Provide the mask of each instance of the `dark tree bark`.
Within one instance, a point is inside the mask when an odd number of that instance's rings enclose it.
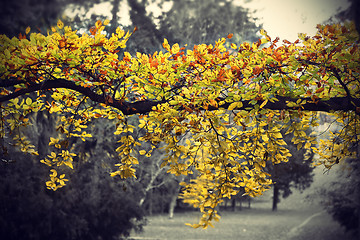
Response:
[[[232,211],[235,212],[236,210],[236,198],[235,197],[231,200],[232,202]],[[240,210],[241,208],[241,198],[240,200]]]
[[[272,211],[277,211],[277,206],[279,199],[279,189],[277,185],[275,184],[274,183],[273,190],[273,196]]]
[[[111,11],[112,17],[111,24],[110,33],[115,33],[117,27],[118,19],[117,15],[119,11],[120,1],[122,0],[114,0],[113,3],[113,7]]]
[[[57,80],[46,81],[39,83],[31,84],[26,88],[7,95],[1,96],[0,99],[0,103],[10,100],[25,94],[40,91],[49,90],[55,88],[64,88],[73,90],[80,93],[89,98],[94,102],[103,103],[118,109],[123,112],[124,115],[143,114],[150,112],[153,106],[157,106],[159,104],[167,102],[167,100],[155,101],[148,100],[132,102],[129,102],[113,100],[110,96],[102,94],[102,95],[95,93],[91,89],[77,85],[74,82],[63,79],[55,79]],[[295,98],[279,96],[274,96],[280,101],[273,102],[269,101],[262,107],[273,110],[297,110],[296,108],[287,106],[287,102],[295,102],[300,100],[308,102],[302,105],[302,110],[307,111],[322,111],[326,112],[335,111],[357,111],[356,106],[360,106],[360,98],[338,97],[334,97],[327,100],[320,100],[315,102],[309,98]],[[0,86],[1,87],[7,87],[22,83],[22,81],[2,80]],[[216,107],[210,106],[206,109],[211,110],[215,110],[221,108],[227,109],[230,106],[231,102],[226,102]],[[255,106],[250,101],[244,100],[242,108],[237,108],[234,110],[245,110],[248,108],[252,108]],[[218,103],[222,102],[226,99],[220,97],[215,99]],[[264,102],[260,100],[256,102],[260,104]],[[197,110],[205,110],[200,108]]]

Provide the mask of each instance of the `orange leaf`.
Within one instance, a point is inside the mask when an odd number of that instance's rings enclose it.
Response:
[[[98,21],[97,20],[95,24],[96,28],[100,28],[102,24],[102,22],[103,21],[99,20]]]
[[[260,71],[262,70],[259,66],[255,66],[253,70],[253,74],[256,75],[262,72]]]
[[[155,67],[156,68],[159,64],[157,60],[156,59],[154,60],[150,59],[150,67]]]
[[[17,37],[21,40],[22,39],[26,39],[26,36],[20,33],[19,32],[19,37]]]
[[[317,88],[316,93],[320,93],[320,92],[324,91],[324,88],[322,87],[318,89]]]
[[[231,33],[227,35],[227,38],[230,39],[233,37],[233,34]]]
[[[96,28],[95,27],[91,27],[89,31],[90,31],[91,35],[95,35],[96,33]]]

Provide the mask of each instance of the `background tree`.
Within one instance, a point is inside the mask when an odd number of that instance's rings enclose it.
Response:
[[[255,33],[261,28],[255,24],[255,19],[251,18],[247,9],[233,5],[232,1],[216,1],[212,0],[208,1],[204,0],[198,1],[184,1],[174,0],[171,9],[160,16],[160,31],[166,33],[164,34],[170,43],[179,43],[180,47],[186,44],[191,47],[195,44],[204,43],[209,44],[222,37],[226,36],[230,33],[234,33],[233,40],[235,42],[242,42],[246,41],[253,42],[259,40]]]
[[[359,209],[360,211],[359,202],[360,197],[359,184],[359,164],[358,159],[349,159],[346,163],[348,164],[343,164],[340,169],[337,173],[337,180],[330,183],[320,189],[319,192],[321,196],[321,201],[325,208],[333,217],[337,221],[355,236],[359,236],[359,226],[360,218]]]
[[[48,190],[41,186],[47,174],[44,168],[39,168],[38,161],[24,156],[20,153],[12,152],[11,156],[16,162],[1,163],[0,172],[1,184],[0,189],[1,193],[0,198],[0,221],[2,225],[0,232],[1,239],[96,239],[117,239],[122,236],[128,236],[132,229],[142,229],[144,213],[134,200],[138,193],[124,190],[123,183],[113,180],[101,165],[101,161],[89,161],[83,164],[78,164],[77,173],[73,175],[73,171],[67,171],[68,174],[73,176],[72,181],[67,187],[55,192]]]
[[[18,36],[19,32],[24,32],[26,27],[29,26],[35,29],[40,28],[44,33],[51,26],[55,24],[59,18],[61,11],[65,8],[63,3],[67,0],[52,0],[48,1],[42,0],[21,0],[19,1],[2,1],[0,11],[2,18],[0,25],[0,33],[5,34],[10,37],[14,36]]]
[[[274,183],[272,187],[273,191],[273,199],[272,210],[275,211],[277,210],[277,205],[280,201],[280,195],[284,198],[290,196],[292,192],[292,188],[302,191],[311,185],[313,180],[313,176],[312,172],[314,168],[313,163],[313,152],[303,148],[298,149],[296,144],[291,141],[296,133],[293,132],[287,135],[283,133],[285,135],[284,139],[292,156],[290,157],[288,162],[284,162],[274,165],[268,165],[268,171],[271,175],[271,178]]]

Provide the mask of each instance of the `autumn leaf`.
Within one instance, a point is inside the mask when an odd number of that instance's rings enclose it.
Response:
[[[169,46],[168,41],[165,37],[164,40],[164,41],[162,45],[164,49],[167,49],[165,50],[170,51],[170,44]]]
[[[109,18],[108,20],[107,18],[105,21],[104,19],[103,25],[105,25],[105,26],[109,24],[110,22]]]
[[[57,25],[59,29],[62,29],[64,26],[63,22],[60,20],[58,20]]]
[[[324,91],[324,88],[322,87],[320,88],[318,88],[315,92],[315,93],[319,93]]]

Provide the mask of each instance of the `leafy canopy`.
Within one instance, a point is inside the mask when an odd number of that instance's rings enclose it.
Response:
[[[281,45],[278,38],[272,40],[265,30],[261,31],[262,38],[255,43],[227,44],[225,37],[210,45],[196,45],[192,50],[175,44],[171,46],[165,38],[162,46],[165,50],[149,55],[138,53],[134,56],[123,50],[131,34],[118,28],[116,32],[107,37],[103,30],[108,21],[97,21],[88,34],[79,35],[60,21],[47,34],[31,33],[29,28],[17,38],[0,37],[0,66],[1,138],[19,146],[22,151],[37,155],[36,149],[21,132],[21,128],[30,124],[29,117],[32,112],[45,111],[58,116],[58,135],[49,139],[51,154],[39,161],[51,167],[50,179],[46,184],[49,189],[55,190],[65,185],[67,180],[63,174],[58,173],[63,165],[73,168],[73,160],[76,155],[69,143],[69,138],[80,138],[84,141],[93,136],[87,131],[87,126],[96,118],[112,119],[116,127],[114,134],[118,136],[118,153],[120,161],[110,176],[135,177],[134,165],[139,163],[136,156],[140,154],[150,157],[153,150],[135,152],[134,148],[140,146],[142,142],[150,142],[155,149],[161,142],[166,153],[162,166],[168,168],[168,172],[177,175],[195,175],[192,181],[184,183],[183,200],[203,211],[203,217],[194,227],[207,227],[212,219],[219,220],[215,207],[225,197],[236,195],[242,186],[250,197],[259,195],[272,184],[268,173],[264,170],[266,165],[286,162],[291,155],[280,131],[293,134],[292,142],[299,148],[310,149],[318,154],[322,163],[329,167],[345,158],[355,157],[357,140],[359,136],[360,91],[359,76],[359,40],[353,24],[318,26],[318,33],[313,38],[301,33],[295,42],[284,41]],[[320,110],[333,115],[340,127],[340,131],[332,132],[329,140],[318,142],[316,136],[305,131],[310,127],[318,125]],[[139,115],[138,127],[127,122],[127,116]],[[144,135],[133,136],[134,128],[141,128]],[[4,153],[7,145],[1,140]]]

